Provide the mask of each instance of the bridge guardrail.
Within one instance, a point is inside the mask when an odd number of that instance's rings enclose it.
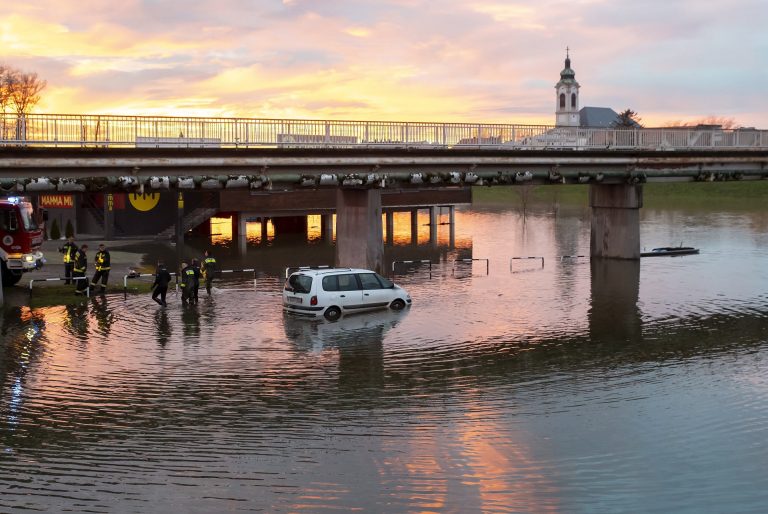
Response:
[[[337,148],[360,147],[400,147],[419,148],[442,147],[467,148],[556,148],[693,149],[768,148],[768,131],[749,128],[727,129],[686,127],[674,128],[608,129],[515,124],[412,122],[226,118],[92,115],[36,114],[18,115],[6,112],[0,115],[0,123],[4,130],[0,134],[0,145],[163,148],[191,147],[196,148],[280,147],[287,148],[328,147]]]

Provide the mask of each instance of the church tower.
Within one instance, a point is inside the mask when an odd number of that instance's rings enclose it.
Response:
[[[569,50],[567,49],[564,69],[560,72],[560,80],[556,85],[556,127],[578,127],[580,124],[579,107],[579,85],[575,78],[575,73],[571,66],[569,55]]]

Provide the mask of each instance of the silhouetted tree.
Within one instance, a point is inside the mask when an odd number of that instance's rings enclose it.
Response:
[[[630,128],[643,127],[640,123],[641,119],[635,110],[627,109],[618,114],[617,118],[614,122],[613,125],[614,128]]]

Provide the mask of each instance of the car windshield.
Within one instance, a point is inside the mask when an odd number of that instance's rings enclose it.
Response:
[[[290,276],[286,284],[285,289],[293,292],[306,294],[310,292],[312,284],[312,278],[309,276],[301,274],[295,274]]]

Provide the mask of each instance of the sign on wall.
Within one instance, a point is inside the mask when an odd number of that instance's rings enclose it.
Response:
[[[70,209],[74,208],[74,199],[73,195],[40,195],[39,200],[39,206],[43,208],[56,209]]]
[[[160,193],[129,193],[128,198],[130,203],[136,210],[143,211],[150,211],[156,207],[160,199]]]

